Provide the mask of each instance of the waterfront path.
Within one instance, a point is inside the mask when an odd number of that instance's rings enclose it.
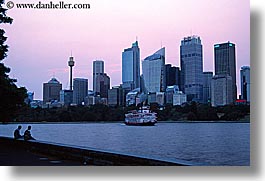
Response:
[[[178,166],[199,165],[181,160],[179,162],[175,162],[144,157],[141,157],[133,155],[128,155],[120,153],[81,147],[65,145],[33,140],[32,141],[16,140],[12,138],[0,137],[0,165],[7,166],[80,166],[82,165],[87,166],[91,165],[98,166]]]
[[[1,145],[0,150],[0,166],[81,166],[82,164],[76,161],[68,160],[63,160],[57,157],[53,157],[45,155],[38,153],[34,153],[24,148],[19,147],[15,147],[12,145],[1,142],[0,145]]]

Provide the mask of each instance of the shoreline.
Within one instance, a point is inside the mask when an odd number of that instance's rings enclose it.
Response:
[[[45,122],[5,122],[7,123],[0,122],[0,125],[15,124],[106,124],[104,123],[108,124],[111,123],[116,124],[118,123],[126,125],[123,123],[125,122],[117,121],[105,121],[89,122],[91,121],[83,122],[56,122],[50,121],[52,122],[43,121]],[[250,123],[250,120],[236,121],[227,121],[223,120],[217,121],[190,121],[186,120],[180,121],[174,121],[168,120],[170,121],[158,121],[157,124],[170,123],[204,123]]]

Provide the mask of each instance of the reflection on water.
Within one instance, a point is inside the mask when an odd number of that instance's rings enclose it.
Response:
[[[125,153],[170,160],[175,160],[179,159],[189,161],[205,163],[211,165],[250,165],[250,123],[160,123],[152,127],[140,127],[126,126],[121,123],[95,123],[81,124],[32,124],[32,135],[39,140],[65,144],[89,147],[106,150],[116,151]],[[17,124],[10,124],[8,125],[0,125],[0,135],[12,137]],[[22,132],[26,129],[27,124],[23,124]]]

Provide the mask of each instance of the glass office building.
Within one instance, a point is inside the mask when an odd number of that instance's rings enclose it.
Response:
[[[203,69],[203,60],[202,47],[201,40],[199,36],[188,36],[190,37],[185,37],[181,42],[180,50],[181,68],[181,84],[180,89],[184,91],[184,92],[187,96],[187,101],[191,101],[202,102],[203,100],[203,87],[202,83]]]

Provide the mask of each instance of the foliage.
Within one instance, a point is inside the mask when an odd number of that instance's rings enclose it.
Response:
[[[1,98],[0,105],[0,121],[4,122],[12,120],[16,115],[17,110],[22,107],[24,103],[24,99],[26,98],[26,89],[23,87],[19,88],[15,85],[16,81],[15,79],[11,79],[8,74],[11,70],[7,67],[1,62],[2,61],[6,58],[8,50],[8,45],[5,44],[7,38],[8,37],[4,36],[5,32],[3,29],[0,29],[0,98]],[[0,0],[0,24],[6,23],[11,24],[13,20],[9,17],[6,14],[7,9],[3,8],[2,6],[4,2],[3,0]]]
[[[96,105],[87,107],[86,106],[82,106],[63,108],[57,108],[47,109],[35,108],[37,109],[23,107],[20,112],[19,116],[17,118],[18,121],[33,122],[43,122],[41,121],[50,122],[101,122],[108,121],[112,122],[116,121],[123,122],[125,117],[125,113],[129,111],[138,108],[134,106],[130,107],[109,107],[105,105],[101,104]],[[158,121],[182,121],[186,120],[199,121],[215,121],[222,120],[235,121],[240,119],[249,114],[249,105],[238,106],[232,105],[214,108],[209,105],[191,103],[184,106],[176,106],[168,105],[162,110],[158,109],[157,105],[153,104],[154,111],[157,112]],[[220,119],[218,118],[217,113],[222,111],[226,111]]]

